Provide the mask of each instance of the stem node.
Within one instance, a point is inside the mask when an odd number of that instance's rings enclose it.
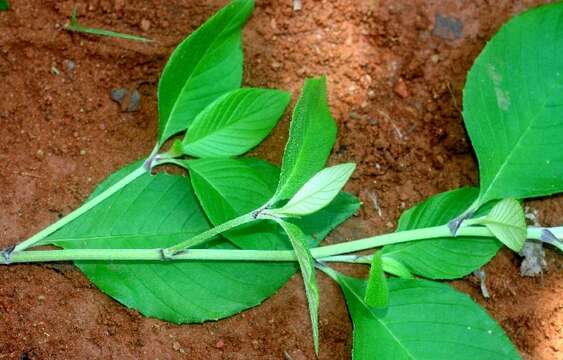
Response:
[[[15,248],[15,245],[13,245],[6,248],[0,253],[1,257],[2,264],[7,265],[9,265],[11,262],[11,255],[13,252]]]
[[[452,236],[456,236],[458,231],[460,227],[464,221],[470,218],[474,215],[475,211],[471,210],[470,210],[457,217],[450,221],[447,225],[449,229]]]

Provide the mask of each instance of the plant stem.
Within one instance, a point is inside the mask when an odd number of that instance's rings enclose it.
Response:
[[[292,262],[297,260],[292,250],[232,250],[210,249],[187,249],[176,255],[164,254],[164,249],[72,249],[68,250],[56,250],[13,252],[9,259],[10,263],[95,260],[100,261],[131,261],[135,260],[148,261],[160,261],[164,260],[173,261],[200,260],[241,261]],[[314,248],[310,249],[312,256],[319,261],[330,261],[362,263],[361,258],[354,255],[350,256],[338,256],[348,253],[395,243],[449,236],[449,229],[446,225],[422,229],[411,230],[376,236],[364,239]],[[467,227],[459,229],[458,236],[487,237],[494,237],[486,227]],[[540,239],[545,228],[539,228],[529,227],[528,232],[528,239]],[[563,227],[547,228],[560,240],[563,236]],[[205,237],[199,237],[200,241],[205,241],[221,231],[214,231],[212,235],[208,230]],[[246,216],[231,220],[232,222],[239,221]],[[449,241],[456,241],[455,237]]]
[[[187,250],[185,249],[199,245],[224,232],[239,226],[257,220],[251,213],[246,214],[221,224],[195,236],[187,240],[170,247],[163,250],[163,255],[168,258],[177,256],[177,254]]]
[[[33,246],[51,234],[88,211],[136,179],[140,176],[146,173],[147,170],[142,166],[141,166],[89,201],[56,222],[50,225],[26,240],[15,246],[12,252],[20,252]]]

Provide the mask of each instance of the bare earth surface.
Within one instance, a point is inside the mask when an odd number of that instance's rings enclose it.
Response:
[[[509,17],[535,5],[535,1],[433,1],[303,0],[303,10],[294,12],[289,1],[260,1],[245,31],[245,85],[290,89],[296,96],[306,76],[328,74],[332,111],[339,123],[339,139],[330,162],[354,161],[360,166],[347,190],[359,195],[364,203],[361,213],[332,235],[329,241],[342,241],[393,230],[401,211],[435,193],[478,182],[476,163],[461,120],[461,92],[467,71],[487,40]],[[0,16],[0,248],[28,237],[79,205],[99,182],[120,167],[147,154],[152,149],[157,127],[156,89],[159,73],[174,46],[226,1],[98,0],[78,2],[79,20],[84,24],[148,36],[158,41],[148,44],[68,33],[62,29],[76,1],[12,1],[12,10]],[[140,316],[98,291],[78,270],[68,263],[44,265],[20,265],[0,268],[0,359],[313,359],[305,296],[299,274],[261,306],[220,322],[179,326]],[[483,300],[475,276],[453,283],[486,307],[506,331],[526,359],[555,359],[563,357],[563,279],[560,254],[547,250],[548,271],[539,278],[522,278],[519,274],[520,258],[504,250],[485,268],[491,299]],[[351,351],[351,327],[339,288],[320,274],[321,308],[321,359],[348,359]],[[563,197],[529,202],[543,225],[563,224]],[[278,163],[288,127],[288,116],[256,153]],[[127,113],[109,98],[112,88],[138,89],[142,96],[140,111]],[[359,275],[366,269],[343,268]]]

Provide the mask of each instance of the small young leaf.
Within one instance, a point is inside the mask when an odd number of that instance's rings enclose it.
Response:
[[[447,285],[436,282],[421,280],[389,279],[389,306],[385,309],[372,308],[363,301],[366,286],[366,282],[356,278],[348,277],[331,270],[334,277],[341,287],[345,297],[353,324],[353,359],[358,360],[385,359],[457,359],[462,360],[485,359],[520,359],[518,352],[498,324],[480,307],[466,295],[455,290]]]
[[[311,214],[321,209],[329,204],[336,196],[349,179],[355,168],[355,164],[351,163],[346,163],[323,169],[305,183],[297,193],[282,208],[271,210],[271,213],[287,216],[297,216]]]
[[[279,183],[273,201],[289,199],[316,173],[321,170],[324,166],[336,139],[336,125],[329,109],[327,99],[326,78],[309,79],[305,80],[303,90],[294,110],[290,127],[289,139],[285,149]]]
[[[383,268],[381,252],[377,251],[373,256],[366,290],[364,300],[367,305],[382,308],[387,307],[389,299],[389,291],[386,277]]]
[[[268,135],[284,112],[290,100],[290,94],[276,90],[249,88],[244,88],[231,91],[218,99],[208,106],[196,117],[183,141],[183,150],[185,154],[198,157],[227,157],[239,155],[246,152],[258,144]]]
[[[242,79],[243,57],[241,46],[241,28],[254,9],[254,0],[233,0],[177,46],[164,68],[158,87],[158,107],[160,120],[159,131],[159,143],[161,144],[173,135],[186,129],[200,112],[217,98],[229,91],[240,87]]]
[[[308,303],[313,335],[315,353],[318,355],[319,351],[319,336],[318,323],[319,301],[319,293],[316,280],[316,275],[314,265],[314,261],[307,244],[307,240],[300,228],[293,224],[277,218],[276,221],[284,230],[290,240],[300,266],[301,271],[305,287]]]
[[[0,11],[8,11],[10,7],[8,0],[0,0]]]
[[[502,244],[494,238],[466,237],[447,237],[434,239],[410,242],[402,244],[385,245],[382,250],[384,263],[386,258],[392,258],[406,265],[413,273],[434,279],[452,279],[464,276],[486,264],[497,252],[501,248]],[[463,188],[431,196],[421,203],[404,212],[400,217],[397,231],[416,229],[446,224],[450,220],[461,214],[475,201],[480,191],[476,188]]]
[[[485,225],[501,242],[514,251],[517,252],[521,250],[527,236],[527,228],[524,210],[518,201],[514,199],[504,199],[495,205],[488,215],[468,221],[472,224],[478,224]]]
[[[477,205],[483,204],[491,200],[507,198],[527,198],[553,194],[563,191],[563,105],[563,13],[563,2],[557,2],[525,12],[506,23],[488,43],[475,62],[468,74],[463,96],[463,113],[465,123],[479,162],[481,189]]]

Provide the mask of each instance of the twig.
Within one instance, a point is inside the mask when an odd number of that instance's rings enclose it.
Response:
[[[144,37],[116,32],[109,30],[93,28],[82,25],[78,23],[77,18],[77,8],[75,7],[72,12],[71,18],[69,24],[65,26],[65,29],[69,31],[85,33],[101,36],[105,36],[143,42],[152,42],[153,40]]]

